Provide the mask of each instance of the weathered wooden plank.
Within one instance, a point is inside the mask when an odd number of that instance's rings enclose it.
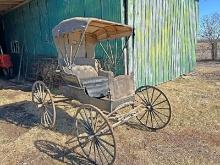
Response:
[[[133,74],[134,72],[134,58],[135,58],[133,46],[134,46],[134,36],[131,37],[133,38],[130,38],[128,46],[128,53],[129,59],[128,63],[129,67],[129,74]],[[127,11],[128,13],[127,14],[129,19],[128,20],[128,25],[132,26],[133,28],[134,26],[134,1],[132,0],[128,0],[128,11]]]

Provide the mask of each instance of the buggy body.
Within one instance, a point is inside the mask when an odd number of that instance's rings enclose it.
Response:
[[[98,43],[107,40],[111,40],[124,37],[128,37],[132,35],[133,30],[130,26],[108,21],[106,21],[94,18],[83,18],[79,17],[66,20],[57,25],[53,30],[53,35],[57,50],[59,59],[58,59],[61,70],[61,74],[67,85],[62,87],[62,92],[66,97],[79,100],[83,103],[91,103],[101,109],[111,112],[118,107],[129,102],[133,102],[135,92],[133,75],[120,75],[115,77],[113,71],[105,71],[100,67],[97,59],[95,59],[95,48]],[[122,51],[121,55],[123,55]]]
[[[135,90],[134,79],[133,74],[115,76],[113,72],[102,69],[99,62],[95,57],[95,49],[98,43],[102,47],[106,56],[110,55],[101,43],[102,41],[124,38],[125,45],[122,49],[122,57],[129,38],[133,33],[133,28],[127,25],[94,18],[87,18],[77,17],[61,21],[53,30],[54,41],[58,52],[58,61],[60,68],[60,73],[65,84],[61,86],[61,92],[65,99],[53,101],[54,97],[44,82],[38,81],[33,84],[32,91],[32,101],[35,104],[40,115],[41,123],[44,127],[51,128],[55,127],[56,121],[56,108],[55,103],[67,101],[77,100],[82,104],[76,109],[75,118],[75,124],[73,130],[76,131],[76,135],[67,140],[66,144],[71,144],[76,138],[85,156],[95,164],[113,164],[116,158],[116,143],[113,129],[127,122],[132,118],[136,120],[141,126],[154,131],[164,128],[169,122],[171,117],[171,107],[168,99],[164,93],[158,88],[148,85],[142,86]],[[112,48],[108,43],[108,49],[112,55]]]

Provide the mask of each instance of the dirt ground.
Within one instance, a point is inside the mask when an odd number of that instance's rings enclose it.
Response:
[[[164,164],[220,164],[220,63],[216,62],[198,63],[195,72],[172,81],[163,84],[158,87],[164,91],[170,100],[172,107],[172,118],[167,127],[161,130],[154,132],[147,131],[141,127],[136,127],[126,124],[115,129],[115,134],[117,146],[117,156],[115,164],[120,165],[131,164],[129,165]],[[34,107],[31,102],[31,92],[18,89],[6,81],[0,80],[0,165],[48,165],[55,164],[59,165],[68,164],[90,164],[82,155],[79,146],[75,143],[69,146],[64,143],[68,138],[75,135],[71,133],[74,121],[73,117],[77,107],[75,103],[71,106],[57,104],[57,121],[56,128],[52,130],[45,129],[39,126],[39,118],[35,115]],[[75,148],[69,151],[70,146]]]

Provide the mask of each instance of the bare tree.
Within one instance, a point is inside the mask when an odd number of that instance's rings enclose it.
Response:
[[[206,40],[208,41],[210,45],[212,50],[211,49],[212,55],[212,60],[215,60],[217,57],[217,44],[220,39],[220,13],[216,13],[202,17],[200,26],[200,35],[201,39]]]

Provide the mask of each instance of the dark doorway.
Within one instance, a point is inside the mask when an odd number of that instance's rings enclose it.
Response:
[[[3,25],[3,21],[1,15],[0,17],[0,45],[2,46],[3,50],[5,50],[5,46],[4,37]]]

